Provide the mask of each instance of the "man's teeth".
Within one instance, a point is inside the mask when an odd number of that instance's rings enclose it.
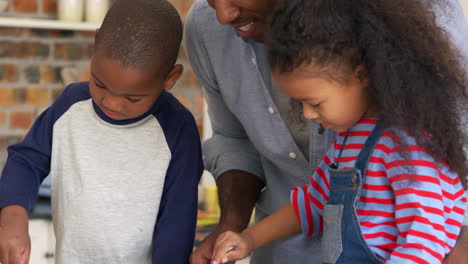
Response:
[[[240,32],[241,31],[244,31],[245,32],[250,30],[251,28],[252,30],[253,22],[250,23],[241,27],[239,27]]]

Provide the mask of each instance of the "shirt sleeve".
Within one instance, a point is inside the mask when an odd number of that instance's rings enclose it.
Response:
[[[459,178],[457,174],[449,170],[443,165],[436,163],[426,150],[415,145],[407,146],[411,151],[405,152],[406,156],[401,154],[397,146],[386,159],[385,164],[387,171],[387,176],[395,195],[395,218],[398,231],[397,246],[391,253],[387,263],[442,263],[444,257],[455,245],[462,223],[466,206],[466,197]]]
[[[333,160],[334,150],[334,143],[320,163],[318,167],[310,179],[309,184],[299,187],[294,187],[291,192],[291,202],[295,210],[296,215],[301,226],[302,232],[308,236],[317,235],[323,231],[323,213],[325,204],[328,202],[330,190],[329,180],[326,171]]]
[[[192,9],[186,20],[185,33],[185,46],[187,50],[187,55],[193,70],[204,87],[205,96],[208,106],[208,111],[211,123],[213,134],[211,138],[204,142],[203,147],[204,161],[206,169],[212,173],[215,178],[219,177],[222,173],[232,170],[240,170],[252,173],[264,181],[263,170],[258,152],[248,137],[242,125],[227,107],[220,90],[217,84],[215,75],[202,39],[204,31],[198,28],[202,26],[202,16],[197,13],[197,9]]]
[[[22,142],[12,145],[8,147],[8,157],[0,179],[0,209],[10,205],[19,205],[30,211],[36,200],[40,184],[50,172],[50,166],[53,130],[53,126],[55,122],[72,104],[87,95],[79,92],[86,86],[82,82],[77,84],[73,84],[66,88],[53,105],[43,112],[35,121],[32,127]],[[78,92],[72,92],[72,86],[77,87],[74,91]]]
[[[185,120],[178,133],[168,169],[153,237],[153,250],[152,263],[188,263],[189,257],[192,251],[194,242],[197,213],[198,193],[198,183],[203,172],[200,139],[194,118],[190,117]]]

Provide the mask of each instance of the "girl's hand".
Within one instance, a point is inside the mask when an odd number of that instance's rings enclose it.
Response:
[[[253,241],[247,233],[236,233],[228,231],[223,233],[219,236],[213,249],[212,264],[223,264],[232,261],[240,260],[248,256],[254,248],[253,245]]]

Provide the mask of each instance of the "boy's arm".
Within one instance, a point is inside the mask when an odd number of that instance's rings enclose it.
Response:
[[[39,187],[44,178],[50,173],[50,166],[52,146],[52,137],[54,124],[74,103],[90,98],[87,83],[78,83],[68,86],[55,102],[36,119],[32,127],[22,142],[8,147],[8,158],[2,173],[0,180],[0,209],[10,205],[18,205],[24,207],[29,213],[36,199]]]
[[[28,232],[28,211],[30,211],[36,199],[40,183],[49,174],[52,140],[52,136],[53,126],[55,122],[69,107],[77,97],[64,95],[69,89],[60,96],[54,104],[40,115],[35,121],[33,126],[21,143],[13,145],[8,148],[8,158],[2,173],[0,181],[0,262],[5,263],[27,263],[29,258],[30,242]],[[82,85],[83,90],[87,89],[87,85]],[[83,91],[77,87],[76,91]]]
[[[30,247],[30,241],[28,233],[28,213],[22,206],[11,205],[3,208],[0,214],[0,263],[10,264],[8,263],[25,264],[29,263]]]
[[[18,205],[23,207],[29,212],[35,202],[40,183],[49,174],[50,166],[50,159],[52,135],[53,118],[50,109],[48,109],[38,117],[33,126],[22,142],[8,147],[8,158],[2,173],[0,180],[0,209],[10,205]]]
[[[193,248],[197,214],[198,192],[198,183],[203,171],[202,156],[201,152],[200,139],[196,124],[192,117],[185,118],[184,123],[179,130],[172,153],[171,161],[168,168],[157,220],[153,236],[153,263],[187,263]]]

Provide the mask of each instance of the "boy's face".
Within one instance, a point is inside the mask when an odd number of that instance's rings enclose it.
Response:
[[[182,70],[180,65],[175,65],[166,80],[162,80],[155,72],[146,72],[130,67],[123,67],[118,60],[111,59],[96,52],[91,61],[91,78],[89,84],[91,95],[94,101],[109,118],[116,120],[123,120],[135,118],[147,112],[153,105],[159,96],[163,89],[170,90],[180,76]]]
[[[342,132],[348,130],[358,122],[361,118],[368,117],[376,117],[376,112],[369,105],[367,91],[367,80],[361,80],[358,76],[358,72],[346,76],[346,80],[332,80],[321,73],[319,69],[313,69],[313,66],[307,65],[286,73],[280,73],[273,71],[273,78],[281,88],[291,97],[301,102],[303,107],[303,113],[305,118],[313,120],[320,124],[324,127],[329,128],[337,132]]]
[[[207,0],[210,6],[216,10],[216,15],[220,24],[228,24],[234,28],[241,37],[250,38],[263,43],[268,30],[268,19],[272,14],[277,1],[278,0]]]

